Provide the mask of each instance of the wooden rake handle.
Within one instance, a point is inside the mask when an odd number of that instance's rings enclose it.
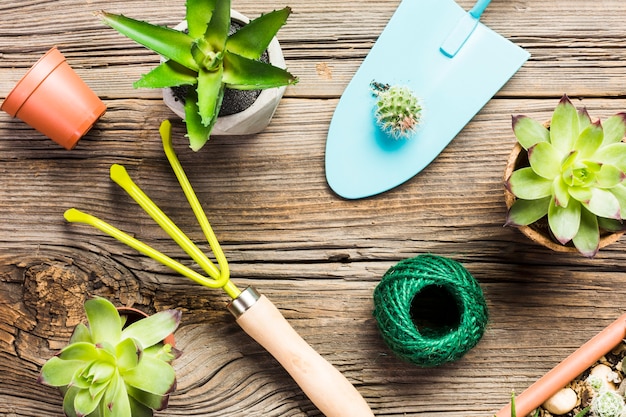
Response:
[[[301,338],[271,301],[264,296],[260,295],[251,287],[242,292],[242,297],[233,301],[229,306],[229,310],[237,317],[236,321],[244,331],[274,356],[297,383],[313,403],[323,412],[326,417],[374,417],[373,413],[363,398],[355,388],[339,371],[323,358]],[[241,298],[245,305],[242,309],[236,304]]]

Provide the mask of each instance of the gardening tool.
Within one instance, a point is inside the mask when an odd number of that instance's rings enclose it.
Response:
[[[468,13],[452,0],[403,0],[345,90],[337,106],[330,125],[327,139],[325,160],[326,178],[331,189],[344,198],[355,199],[371,196],[391,189],[413,177],[433,161],[474,116],[517,71],[530,56],[527,52],[479,22],[480,16],[491,0],[479,0]],[[407,86],[420,99],[423,110],[421,126],[408,139],[395,139],[379,128],[374,117],[375,97],[370,88],[371,82]]]
[[[217,262],[217,267],[131,179],[123,166],[115,164],[110,169],[111,179],[124,189],[208,275],[207,277],[180,263],[100,219],[73,208],[65,212],[66,221],[88,224],[113,237],[142,253],[160,262],[196,282],[210,288],[222,288],[233,299],[227,307],[244,331],[272,354],[290,374],[315,405],[328,417],[373,417],[372,411],[359,393],[341,373],[307,344],[294,330],[271,301],[250,286],[241,292],[230,279],[228,263],[208,220],[174,151],[171,140],[171,126],[169,121],[163,121],[160,130],[166,155],[207,240]]]

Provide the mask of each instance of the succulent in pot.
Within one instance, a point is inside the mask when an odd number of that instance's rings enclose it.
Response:
[[[121,315],[112,303],[102,297],[87,300],[84,306],[89,326],[82,324],[77,325],[67,346],[43,365],[40,376],[40,383],[60,388],[64,395],[63,407],[66,415],[70,417],[90,416],[95,417],[150,417],[153,410],[160,410],[167,407],[169,395],[176,387],[176,375],[171,363],[179,353],[167,339],[179,325],[181,313],[175,310],[162,311],[126,325],[127,314]]]
[[[186,9],[187,32],[156,25],[103,11],[99,13],[104,23],[131,39],[161,55],[166,60],[134,83],[134,87],[161,88],[189,86],[184,101],[184,111],[190,147],[197,151],[206,143],[216,122],[224,95],[225,88],[237,90],[261,90],[289,85],[297,82],[297,78],[286,70],[259,60],[274,38],[277,32],[285,23],[292,10],[288,7],[265,14],[253,20],[234,33],[230,34],[231,20],[230,0],[187,0]]]
[[[626,132],[626,113],[619,113],[607,119],[602,124],[599,119],[593,123],[586,109],[577,110],[565,94],[554,110],[549,126],[544,125],[526,116],[513,116],[513,130],[518,141],[517,149],[527,153],[527,163],[519,163],[523,159],[514,155],[505,174],[505,185],[509,195],[506,225],[522,227],[547,219],[547,227],[559,245],[571,245],[584,256],[592,257],[599,251],[602,233],[619,233],[608,240],[615,241],[624,229],[623,221],[626,217],[626,187],[624,183],[626,168],[626,143],[621,142]]]

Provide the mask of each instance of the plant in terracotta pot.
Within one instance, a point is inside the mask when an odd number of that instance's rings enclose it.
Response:
[[[540,242],[555,250],[576,250],[586,257],[593,257],[601,247],[618,239],[624,229],[623,221],[626,217],[626,187],[624,183],[626,168],[626,143],[621,142],[626,132],[626,113],[619,113],[605,120],[592,122],[586,109],[577,110],[565,94],[555,109],[549,125],[545,126],[527,116],[513,116],[513,130],[518,141],[509,161],[505,174],[506,197],[508,209],[506,225],[517,226],[531,238],[543,238]]]
[[[206,143],[216,124],[226,89],[247,91],[252,90],[262,90],[286,86],[297,82],[297,78],[284,69],[269,63],[260,60],[262,55],[275,40],[276,33],[285,23],[291,11],[289,7],[264,14],[231,33],[231,17],[230,0],[188,0],[185,20],[186,32],[156,25],[107,12],[99,12],[103,22],[129,38],[158,53],[165,58],[162,63],[135,83],[134,87],[165,88],[187,86],[184,100],[184,117],[191,149],[198,150]],[[238,120],[241,125],[248,125],[250,121]],[[276,108],[269,109],[270,118]]]
[[[66,415],[70,417],[90,416],[95,417],[150,417],[153,410],[160,410],[167,407],[169,395],[176,387],[175,373],[171,363],[178,353],[173,347],[172,334],[179,324],[181,313],[175,310],[162,311],[151,316],[142,317],[126,326],[129,313],[123,310],[121,315],[111,302],[102,298],[93,298],[84,304],[88,325],[81,324],[77,325],[67,346],[43,365],[39,382],[60,388],[64,395],[63,407]]]
[[[626,360],[626,314],[620,317],[583,345],[533,384],[499,411],[495,417],[503,417],[516,416],[520,417],[535,416],[541,417],[557,415],[565,417],[622,417],[626,409],[626,400],[624,396],[626,371],[625,366]]]

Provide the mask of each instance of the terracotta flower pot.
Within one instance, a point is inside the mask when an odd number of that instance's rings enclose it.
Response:
[[[517,417],[525,417],[564,387],[591,366],[602,357],[619,345],[626,336],[626,314],[624,314],[547,373],[515,398]],[[497,413],[495,417],[511,417],[511,411],[510,403]]]
[[[286,86],[262,90],[253,104],[243,111],[225,116],[219,116],[211,132],[211,136],[228,135],[244,135],[258,133],[267,127],[271,120],[286,89]],[[176,97],[171,88],[165,88],[163,92],[163,99],[166,105],[176,114],[183,119],[185,118],[183,103]],[[275,37],[270,43],[268,47],[269,62],[274,66],[285,69],[286,65],[279,42]],[[246,25],[250,21],[246,16],[232,9],[230,18]],[[183,21],[173,28],[180,31],[187,29],[187,22]]]
[[[17,117],[62,146],[67,149],[72,149],[76,144],[91,128],[94,124],[106,111],[106,106],[72,69],[57,48],[52,48],[34,64],[8,95],[0,108],[13,117]]]
[[[125,327],[133,323],[149,316],[148,314],[140,310],[130,307],[116,307],[116,308],[121,316],[126,316],[127,320],[125,324]],[[168,344],[174,348],[175,346],[175,339],[174,334],[171,334],[163,340],[163,344]]]
[[[578,253],[578,251],[571,242],[564,245],[553,239],[547,223],[547,221],[540,221],[526,226],[521,226],[517,227],[523,234],[533,241],[554,251],[561,252],[565,252]],[[515,170],[524,166],[529,166],[527,153],[518,142],[516,143],[509,156],[506,167],[504,172],[503,179],[506,182]],[[601,231],[599,246],[600,249],[615,242],[622,236],[624,232],[605,232]],[[516,198],[511,192],[505,189],[504,194],[505,203],[508,210],[512,206]]]

